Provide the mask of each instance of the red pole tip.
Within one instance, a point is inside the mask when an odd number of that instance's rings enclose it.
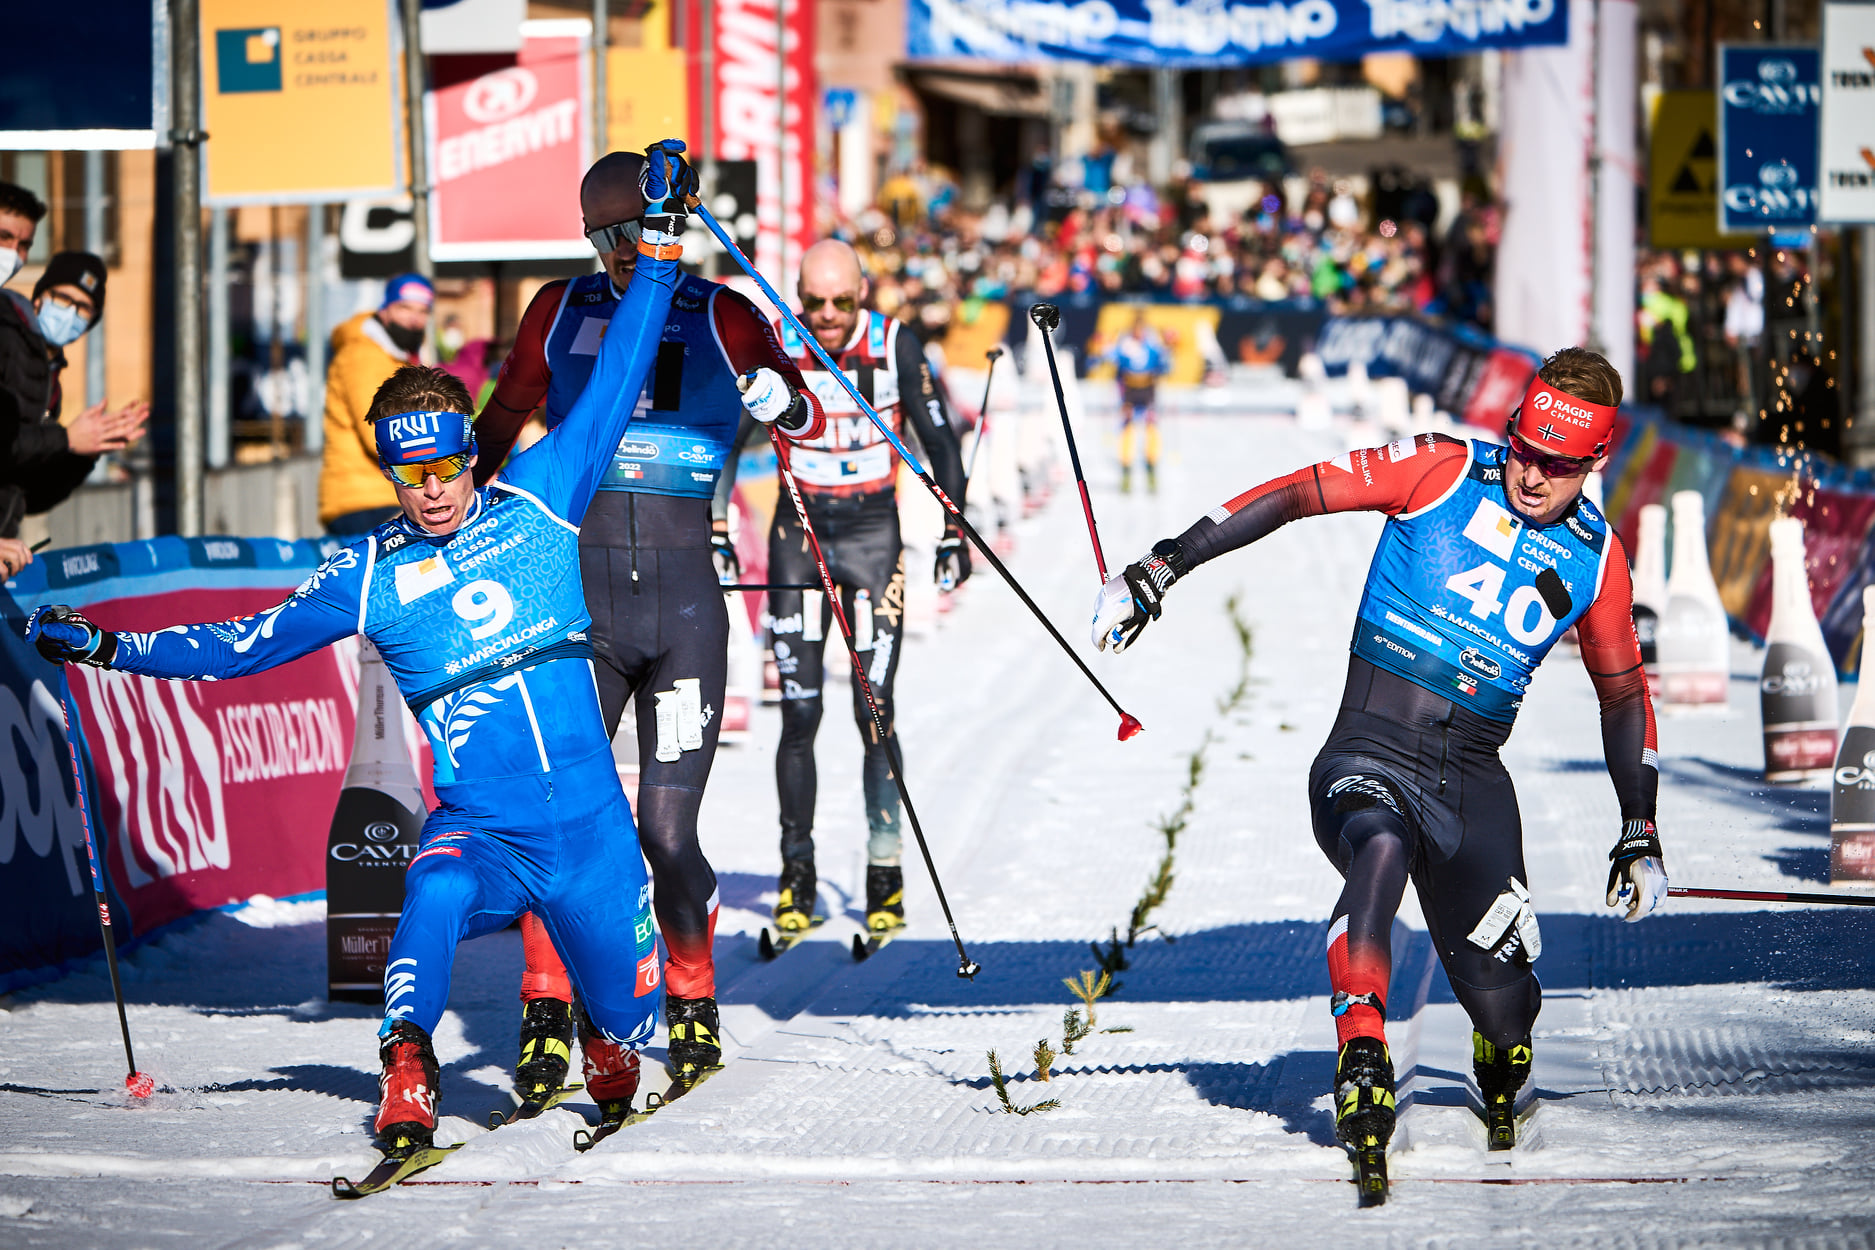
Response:
[[[141,1099],[150,1097],[154,1094],[156,1086],[153,1078],[145,1073],[140,1071],[131,1073],[126,1076],[126,1088],[132,1096]]]
[[[1129,713],[1122,713],[1121,724],[1118,733],[1118,740],[1123,742],[1128,740],[1142,731],[1144,725]]]

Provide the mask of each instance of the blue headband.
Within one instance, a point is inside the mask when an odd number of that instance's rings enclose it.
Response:
[[[380,462],[385,465],[413,463],[476,452],[476,445],[473,436],[473,418],[470,414],[442,411],[417,411],[397,414],[375,422],[374,433]]]

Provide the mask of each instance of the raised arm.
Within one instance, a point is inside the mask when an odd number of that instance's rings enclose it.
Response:
[[[790,427],[784,417],[772,427],[794,442],[818,437],[824,430],[825,415],[796,364],[783,350],[771,324],[743,294],[727,287],[720,287],[713,296],[712,324],[726,363],[738,377],[762,368],[774,369],[792,389],[806,400],[809,415],[806,423]],[[735,468],[733,459],[725,463],[723,477],[733,483]],[[738,447],[745,441],[739,429]]]
[[[474,471],[476,485],[484,485],[498,473],[525,423],[545,398],[552,377],[546,354],[547,337],[568,283],[564,280],[549,283],[536,294],[523,315],[514,344],[499,373],[496,388],[474,423],[479,456]]]

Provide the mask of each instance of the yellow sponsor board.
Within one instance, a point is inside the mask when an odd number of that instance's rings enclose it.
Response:
[[[1171,357],[1171,369],[1162,381],[1174,385],[1195,385],[1204,381],[1205,361],[1201,345],[1205,340],[1214,343],[1220,312],[1215,307],[1198,305],[1151,305],[1110,302],[1102,306],[1088,350],[1090,356],[1109,350],[1132,324],[1138,311],[1145,310],[1147,323],[1163,339]],[[1087,377],[1112,380],[1116,374],[1113,365],[1107,362],[1088,372]]]
[[[213,204],[325,201],[394,193],[402,189],[400,110],[390,34],[390,6],[383,0],[200,0],[203,69],[205,197]]]
[[[1717,185],[1716,96],[1711,90],[1673,90],[1660,93],[1654,111],[1649,158],[1649,195],[1650,241],[1654,248],[1744,248],[1753,244],[1754,236],[1720,233]]]

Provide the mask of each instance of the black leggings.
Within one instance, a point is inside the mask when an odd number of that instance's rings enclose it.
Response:
[[[1479,1032],[1496,1045],[1509,1046],[1525,1039],[1541,1007],[1540,985],[1514,926],[1482,948],[1469,938],[1514,880],[1527,887],[1517,796],[1497,753],[1510,727],[1489,722],[1406,680],[1351,658],[1348,687],[1335,728],[1311,769],[1310,792],[1315,838],[1346,881],[1334,915],[1347,917],[1350,952],[1362,945],[1390,960],[1390,929],[1409,876],[1415,885],[1431,938],[1456,996]]]
[[[895,493],[889,491],[849,498],[808,501],[810,519],[849,620],[888,734],[894,734],[893,687],[903,642],[904,566]],[[775,759],[783,859],[812,859],[817,782],[814,743],[823,713],[824,650],[830,633],[838,635],[823,593],[770,592],[771,638],[782,687],[782,731]],[[870,863],[897,865],[901,851],[901,811],[886,744],[880,741],[858,681],[852,683],[853,710],[864,747],[862,782],[869,831],[868,856]],[[775,583],[819,583],[818,567],[790,499],[781,497],[769,541],[769,579]],[[854,615],[854,604],[863,590],[871,607],[870,624]],[[804,600],[818,605],[815,617],[804,616]]]

